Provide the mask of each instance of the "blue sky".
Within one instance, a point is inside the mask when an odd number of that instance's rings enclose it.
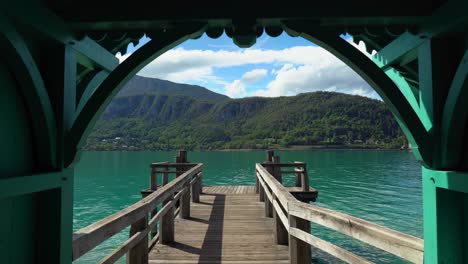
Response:
[[[378,98],[377,94],[355,73],[347,66],[325,50],[310,42],[300,37],[291,37],[284,33],[280,36],[273,38],[263,34],[252,48],[242,49],[235,46],[230,38],[224,35],[217,39],[212,39],[204,35],[199,39],[187,41],[162,55],[140,71],[138,75],[168,80],[175,82],[200,85],[218,93],[224,94],[234,98],[254,96],[289,96],[304,92],[323,91],[333,91]],[[136,47],[130,46],[126,55],[117,55],[121,61],[150,39],[144,37]],[[355,46],[361,50],[365,50],[363,46]],[[349,36],[344,36],[345,40],[350,40]]]

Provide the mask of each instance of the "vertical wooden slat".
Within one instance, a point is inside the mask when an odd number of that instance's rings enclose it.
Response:
[[[272,150],[267,150],[266,153],[266,160],[267,162],[271,162],[273,161],[274,151]]]
[[[269,218],[273,217],[273,212],[272,214],[273,209],[272,202],[271,203],[267,196],[264,197],[265,207],[265,217],[271,217]]]
[[[127,255],[127,264],[147,264],[148,262],[148,241],[147,237],[144,237],[134,248],[130,249]],[[143,231],[148,227],[148,219],[146,215],[144,217],[132,224],[130,230],[130,234],[129,236],[130,238],[138,232]]]
[[[255,184],[255,193],[259,193],[259,182],[258,177],[255,177],[255,181],[256,179]]]
[[[199,176],[198,177],[199,181],[198,182],[199,192],[197,193],[202,194],[203,192],[203,172],[200,172]]]
[[[160,239],[160,243],[163,244],[168,244],[173,242],[174,240],[174,214],[175,210],[174,206],[171,206],[171,207],[164,216],[162,216],[159,227]],[[172,194],[163,204],[163,205],[168,203],[172,201],[174,198],[174,194]]]
[[[274,225],[273,223],[275,241],[277,244],[284,245],[288,245],[288,232],[285,227],[281,221],[275,208],[273,208],[273,219]],[[274,193],[271,195],[273,196],[273,200],[276,200],[276,197]]]
[[[301,180],[302,190],[305,191],[309,191],[309,180],[307,172],[306,166],[304,163],[303,170],[303,171],[301,175]]]
[[[167,171],[169,171],[170,167],[168,166],[167,166],[162,169],[167,172],[163,172],[162,177],[162,184],[164,187],[167,183],[168,185],[169,179],[169,175]]]
[[[289,234],[289,244],[290,264],[310,264],[312,259],[311,254],[311,248],[309,244]],[[289,222],[291,227],[295,227],[305,232],[310,233],[310,222],[306,220],[290,215],[289,216]]]
[[[185,192],[186,193],[182,194],[180,205],[180,217],[184,219],[186,219],[190,218],[190,202],[191,204],[190,197],[191,199],[190,191],[191,189],[189,184],[186,188],[185,186]]]
[[[157,189],[156,172],[156,168],[151,167],[153,168],[151,168],[150,181],[150,189],[154,191]]]
[[[264,190],[262,185],[259,184],[259,200],[260,202],[264,202],[265,198]],[[258,178],[257,179],[258,181]]]
[[[282,184],[282,178],[281,171],[281,167],[278,166],[277,168],[276,166],[272,168],[273,173],[272,174],[277,181]],[[278,156],[274,156],[273,159],[273,163],[280,163],[280,157]]]
[[[297,187],[301,187],[302,181],[302,167],[298,167],[300,166],[294,168],[295,172],[296,170],[295,177],[295,186]],[[294,163],[298,163],[296,160]]]
[[[200,174],[194,177],[197,177],[197,179],[194,184],[193,184],[191,188],[192,188],[192,202],[197,203],[199,203],[200,199],[200,186],[199,188],[200,182],[200,178],[201,174]]]

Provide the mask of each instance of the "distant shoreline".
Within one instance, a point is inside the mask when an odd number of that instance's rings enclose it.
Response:
[[[187,149],[190,151],[236,151],[240,152],[245,151],[263,151],[271,149],[271,150],[288,151],[318,150],[361,150],[384,151],[393,151],[397,150],[404,151],[412,151],[408,148],[389,148],[374,146],[358,146],[336,145],[305,145],[303,146],[295,145],[290,147],[282,147],[260,148],[251,148],[229,149],[219,149],[215,148],[209,149]],[[142,151],[176,151],[180,149],[157,150],[145,149],[132,150],[126,149],[100,150],[85,149],[84,151],[97,151],[95,152],[104,151],[125,151],[129,152]]]

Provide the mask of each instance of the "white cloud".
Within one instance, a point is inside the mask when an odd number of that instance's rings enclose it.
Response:
[[[246,85],[248,84],[252,84],[259,81],[265,77],[268,73],[269,72],[265,69],[255,69],[245,73],[240,80],[235,80],[231,83],[226,83],[225,86],[225,93],[227,96],[235,98],[244,97],[248,95],[246,91]]]
[[[227,96],[235,98],[241,97],[245,96],[246,92],[244,83],[240,80],[236,80],[231,83],[225,85],[225,92]]]
[[[165,53],[142,69],[138,74],[144,76],[165,79],[176,82],[196,82],[206,83],[215,82],[224,86],[226,95],[233,97],[252,96],[252,95],[267,96],[293,95],[302,92],[308,92],[322,90],[326,90],[377,97],[372,88],[346,65],[327,51],[317,46],[297,46],[280,50],[260,49],[230,50],[189,50],[182,48],[176,48]],[[263,90],[251,93],[246,93],[248,84],[259,80],[268,75],[268,71],[264,69],[256,69],[246,73],[239,79],[229,83],[214,74],[214,68],[226,68],[238,66],[253,66],[258,64],[270,64],[275,65],[276,69],[269,72],[275,77]],[[362,44],[357,47],[361,50],[366,50]],[[121,61],[127,57],[118,56]]]
[[[255,69],[245,73],[242,77],[242,81],[245,83],[253,83],[258,81],[264,78],[267,74],[267,70],[265,69]]]

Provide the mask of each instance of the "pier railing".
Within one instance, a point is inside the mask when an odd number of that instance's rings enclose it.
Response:
[[[285,245],[289,244],[290,258],[290,263],[311,263],[311,246],[319,249],[348,263],[371,263],[371,262],[331,243],[321,239],[311,234],[310,223],[318,224],[326,227],[383,250],[414,263],[423,263],[423,240],[352,216],[299,201],[278,181],[271,169],[267,170],[266,165],[271,167],[276,165],[256,163],[257,189],[260,195],[260,201],[265,201],[265,215],[274,218],[274,233],[276,243]],[[275,166],[285,168],[296,168],[298,163],[282,163]]]
[[[190,217],[190,196],[195,203],[200,195],[203,164],[199,163],[151,163],[152,173],[150,179],[150,189],[142,200],[118,212],[79,230],[73,234],[73,260],[77,259],[117,233],[130,226],[130,234],[128,239],[98,263],[113,263],[127,253],[127,263],[148,263],[148,252],[152,245],[158,241],[163,244],[174,242],[174,218],[176,214],[176,204],[179,204],[180,217],[185,218]],[[157,189],[156,178],[156,173],[169,174],[173,173],[177,176],[170,182],[163,175],[163,183]],[[154,231],[159,227],[159,232]]]

